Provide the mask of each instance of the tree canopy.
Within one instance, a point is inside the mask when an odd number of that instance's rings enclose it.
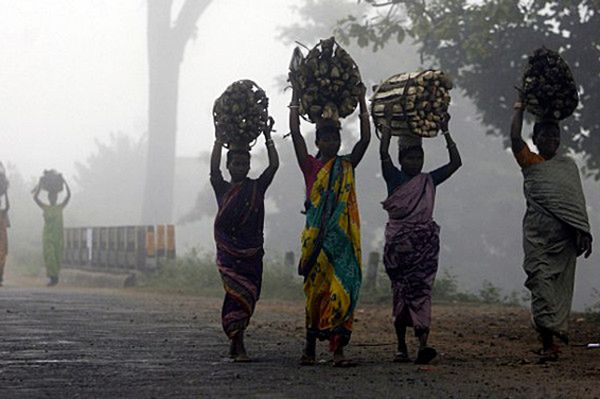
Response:
[[[361,11],[352,13],[337,22],[337,37],[346,42],[355,41],[361,47],[369,47],[375,52],[394,41],[401,42],[411,37],[417,46],[424,64],[440,68],[454,76],[455,82],[478,107],[481,120],[488,128],[487,133],[502,136],[508,141],[511,106],[516,99],[515,86],[519,85],[528,54],[542,46],[558,51],[569,64],[579,87],[580,103],[574,114],[562,122],[564,146],[585,157],[584,172],[600,180],[600,120],[594,113],[600,106],[600,40],[598,29],[600,25],[600,0],[544,1],[492,0],[480,2],[465,0],[427,0],[417,1],[395,0],[357,0]]]

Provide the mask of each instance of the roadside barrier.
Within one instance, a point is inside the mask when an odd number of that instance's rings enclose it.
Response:
[[[67,267],[97,271],[135,271],[148,272],[154,270],[165,261],[175,259],[175,229],[173,225],[158,225],[154,226],[122,226],[100,227],[77,227],[64,229],[64,248],[63,265]]]

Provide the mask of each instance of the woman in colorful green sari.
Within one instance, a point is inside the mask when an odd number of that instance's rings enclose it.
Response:
[[[43,256],[48,278],[49,278],[48,286],[54,286],[58,283],[63,254],[64,243],[63,232],[63,210],[69,202],[71,195],[70,188],[63,178],[63,182],[66,189],[66,196],[60,204],[57,204],[58,196],[58,191],[48,191],[48,204],[43,203],[39,197],[42,185],[40,178],[40,183],[38,184],[34,193],[34,200],[39,207],[43,210],[44,223],[43,238]]]
[[[370,140],[370,123],[365,98],[365,87],[361,83],[360,108],[360,139],[348,156],[338,156],[341,141],[339,121],[323,120],[317,123],[316,135],[317,157],[308,154],[306,143],[300,131],[299,110],[299,92],[294,88],[290,109],[290,128],[297,160],[305,178],[306,188],[306,225],[301,237],[302,251],[298,272],[304,277],[304,290],[306,301],[306,343],[300,363],[306,365],[314,364],[316,359],[316,339],[329,340],[334,366],[343,367],[355,364],[345,357],[343,349],[349,342],[352,329],[353,318],[361,283],[361,256],[359,215],[355,192],[354,169],[362,159]]]

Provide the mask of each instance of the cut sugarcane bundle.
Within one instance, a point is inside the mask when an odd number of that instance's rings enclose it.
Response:
[[[539,120],[547,119],[558,120],[564,119],[571,115],[579,104],[579,98],[575,81],[568,65],[557,52],[542,47],[536,50],[528,59],[522,81],[522,87],[524,99],[527,109],[531,113]]]
[[[219,138],[225,145],[238,144],[245,144],[246,146],[257,138],[266,129],[268,118],[268,99],[264,91],[251,80],[240,80],[231,84],[215,102],[213,108],[213,116]]]
[[[358,103],[358,97],[361,92],[361,77],[357,66],[351,56],[332,38],[321,40],[315,47],[311,49],[305,57],[300,58],[301,52],[296,48],[290,67],[289,81],[300,93],[300,114],[304,116],[309,120],[314,123],[321,119],[331,119],[336,120],[347,116],[354,112]]]
[[[404,73],[395,75],[387,79],[375,88],[375,92],[371,99],[371,113],[377,126],[383,125],[389,127],[393,135],[401,136],[406,135],[415,135],[423,137],[435,137],[440,129],[442,120],[447,117],[447,111],[451,100],[450,91],[453,86],[451,79],[443,72],[438,70],[427,70],[422,72]]]

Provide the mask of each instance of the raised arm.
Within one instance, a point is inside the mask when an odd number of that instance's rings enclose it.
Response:
[[[524,114],[525,105],[523,101],[521,93],[519,91],[519,97],[517,102],[513,105],[514,111],[511,124],[511,146],[513,154],[517,154],[520,153],[526,144],[522,138],[523,112]]]
[[[360,106],[359,107],[360,115],[359,113],[360,123],[360,140],[355,145],[351,154],[351,163],[355,168],[360,163],[368,147],[371,136],[371,129],[369,115],[365,97],[366,95],[366,89],[365,85],[361,83],[361,91],[359,101]]]
[[[210,173],[211,181],[217,178],[222,178],[222,174],[220,168],[223,144],[220,140],[219,127],[215,126],[215,138],[216,136],[211,154],[210,165]]]
[[[304,165],[308,157],[308,153],[306,143],[300,131],[299,104],[299,92],[292,84],[292,99],[289,108],[289,125],[295,152],[298,163],[301,167]]]
[[[267,149],[269,164],[261,176],[261,179],[264,179],[264,183],[268,186],[271,182],[279,166],[279,159],[278,154],[273,141],[271,135],[272,128],[274,124],[274,120],[269,116],[269,121],[267,127],[264,132],[265,142]]]
[[[436,185],[440,184],[446,180],[462,166],[462,161],[456,144],[453,140],[450,134],[448,125],[450,117],[448,114],[447,117],[441,122],[442,134],[445,139],[449,156],[449,163],[437,169],[431,173],[433,180]]]
[[[65,186],[66,192],[66,196],[61,205],[62,208],[66,207],[66,206],[69,202],[71,197],[71,193],[70,188],[68,184],[64,178],[62,179],[63,181]]]
[[[380,156],[381,161],[383,162],[391,159],[389,153],[389,149],[391,138],[391,133],[390,128],[382,124],[378,127],[381,133],[381,138],[379,150]]]
[[[10,208],[10,203],[8,195],[8,191],[6,191],[4,195],[5,197],[5,207],[4,212],[8,212]]]
[[[39,198],[39,196],[41,189],[41,177],[40,180],[37,185],[34,192],[34,200],[37,205],[41,208],[43,209],[45,205]]]

